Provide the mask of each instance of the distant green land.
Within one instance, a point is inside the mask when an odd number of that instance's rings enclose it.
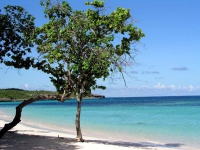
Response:
[[[14,88],[10,88],[6,89],[0,89],[0,101],[10,101],[21,100],[25,100],[31,98],[36,97],[40,95],[56,95],[57,93],[58,92],[48,91],[41,90],[37,91],[33,91],[25,90]]]
[[[32,91],[26,90],[15,88],[8,88],[6,89],[0,89],[0,101],[15,101],[26,100],[30,98],[36,97],[42,95],[55,95],[59,94],[57,92],[41,90]],[[105,96],[104,95],[92,94],[83,98],[105,98]],[[75,99],[77,98],[73,95],[72,94],[71,99]]]

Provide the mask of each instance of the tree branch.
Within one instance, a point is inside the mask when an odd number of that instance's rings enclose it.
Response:
[[[21,120],[21,115],[23,107],[24,107],[36,101],[41,100],[56,100],[61,101],[61,96],[59,95],[42,95],[40,96],[39,96],[35,98],[31,98],[27,100],[26,100],[19,104],[16,108],[16,113],[14,119],[13,118],[12,122],[9,123],[4,125],[5,126],[1,129],[0,134],[0,140],[3,137],[6,132],[16,126]],[[68,99],[70,97],[65,97],[66,98]],[[64,99],[64,96],[63,98]]]

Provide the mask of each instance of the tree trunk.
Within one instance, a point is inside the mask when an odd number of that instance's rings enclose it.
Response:
[[[82,135],[80,124],[80,120],[81,110],[82,101],[82,97],[78,98],[77,99],[78,103],[77,107],[76,120],[75,122],[77,134],[76,140],[80,142],[84,142],[84,138],[83,140]]]
[[[18,124],[21,120],[20,121],[21,115],[22,107],[21,109],[18,105],[16,108],[16,113],[14,118],[13,121],[7,124],[6,123],[2,129],[1,128],[0,135],[0,140],[6,132],[11,129]]]
[[[13,121],[7,124],[6,123],[2,129],[1,128],[0,135],[0,140],[3,137],[6,132],[16,126],[21,120],[21,115],[23,107],[25,107],[27,105],[39,100],[56,100],[61,101],[61,96],[59,95],[43,95],[41,96],[37,96],[39,97],[29,99],[24,101],[17,106],[16,109],[16,113],[14,118]],[[69,97],[65,97],[66,99]]]

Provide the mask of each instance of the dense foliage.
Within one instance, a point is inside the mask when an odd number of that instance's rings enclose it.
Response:
[[[20,6],[11,6],[9,5],[4,8],[5,10],[5,14],[0,14],[0,63],[5,63],[6,65],[13,66],[16,68],[22,68],[29,69],[29,68],[33,62],[33,58],[27,57],[25,57],[26,54],[31,52],[31,47],[33,47],[33,43],[29,42],[28,37],[29,39],[29,34],[34,28],[35,27],[34,22],[34,17],[28,13],[25,9]]]
[[[135,50],[133,44],[141,39],[144,35],[141,30],[132,24],[127,22],[130,17],[130,10],[118,7],[115,11],[105,16],[101,10],[104,6],[103,2],[96,0],[93,2],[86,2],[86,5],[94,6],[95,10],[89,9],[86,11],[75,10],[74,12],[67,2],[60,4],[54,5],[48,0],[46,2],[41,4],[45,6],[44,14],[45,12],[45,17],[49,19],[49,22],[45,24],[41,27],[37,28],[33,37],[33,41],[38,45],[37,50],[41,54],[42,58],[43,67],[40,67],[41,70],[52,75],[51,80],[54,84],[59,92],[63,93],[65,92],[70,93],[81,94],[90,93],[92,89],[100,88],[105,89],[105,87],[97,85],[96,79],[101,78],[105,79],[113,72],[118,71],[123,74],[123,69],[132,56],[132,52]],[[114,44],[116,36],[121,37],[119,44]]]

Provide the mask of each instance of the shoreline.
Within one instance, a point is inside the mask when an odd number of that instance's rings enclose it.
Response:
[[[120,150],[142,150],[146,149],[151,150],[179,150],[186,149],[179,145],[167,144],[150,141],[136,142],[137,141],[132,142],[120,141],[108,139],[104,137],[99,138],[95,137],[88,136],[84,136],[85,142],[81,143],[82,142],[76,142],[75,139],[75,134],[69,133],[63,133],[56,131],[51,131],[47,129],[43,129],[35,127],[30,127],[30,126],[19,123],[17,126],[12,129],[7,133],[4,136],[0,142],[1,147],[4,148],[1,150],[9,150],[18,147],[18,149],[40,149],[39,147],[47,149],[84,149],[82,150],[104,149],[113,150],[111,149]],[[2,119],[4,118],[0,118],[0,130],[5,124],[7,122]]]

